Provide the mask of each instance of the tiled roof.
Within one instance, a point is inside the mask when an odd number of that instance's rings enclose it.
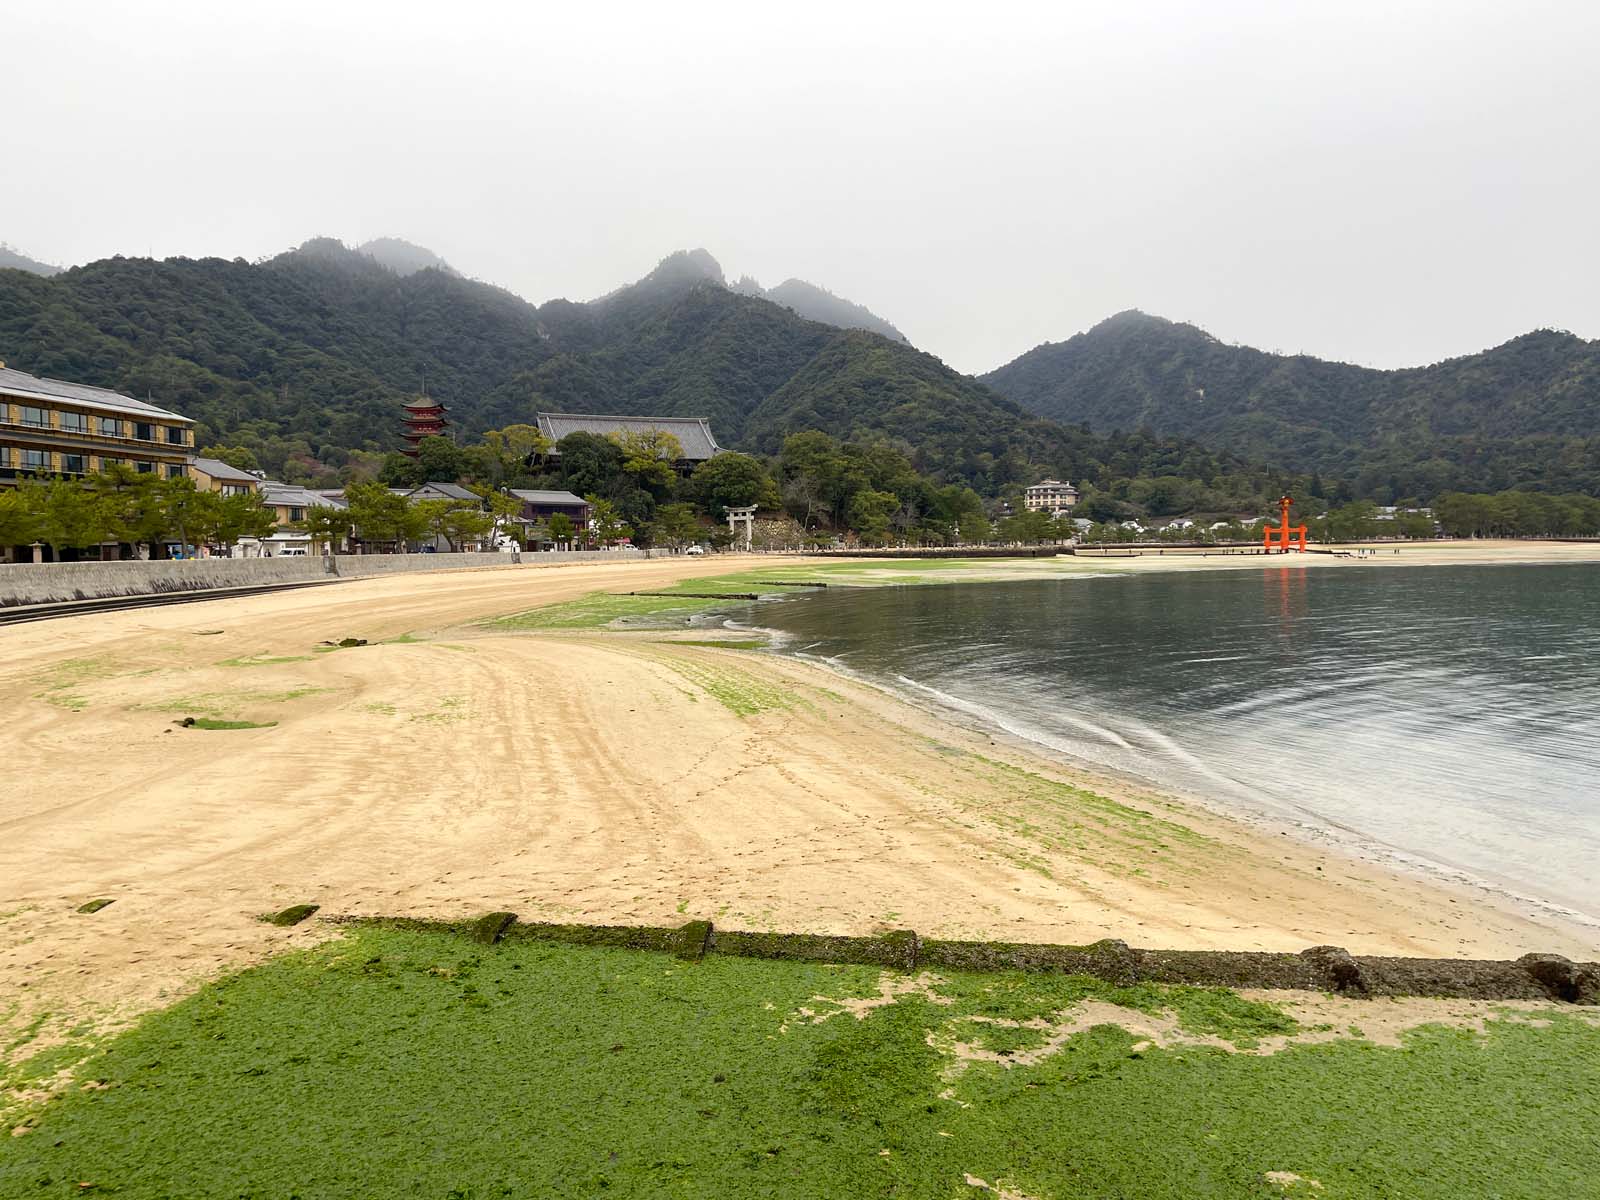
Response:
[[[584,499],[569,491],[549,490],[530,490],[510,489],[508,493],[528,503],[546,505],[566,505],[575,506],[587,504]]]
[[[671,433],[677,438],[688,461],[705,461],[723,450],[714,439],[707,418],[651,417],[542,413],[536,414],[540,431],[554,443],[573,433],[581,432],[604,436],[622,433],[649,433],[659,431]]]
[[[433,493],[445,498],[475,502],[481,502],[481,497],[461,485],[447,482],[434,482],[430,481],[414,489],[408,494],[413,497],[421,493]]]
[[[24,399],[38,399],[77,404],[139,416],[160,418],[192,424],[192,420],[179,414],[110,390],[43,377],[37,377],[12,368],[0,367],[0,393]]]
[[[247,483],[258,484],[262,481],[256,476],[216,459],[200,457],[194,460],[193,466],[202,473],[214,479],[235,483]]]
[[[261,482],[261,494],[264,503],[270,506],[313,507],[328,507],[342,510],[348,507],[346,503],[307,489],[301,486],[268,480]]]

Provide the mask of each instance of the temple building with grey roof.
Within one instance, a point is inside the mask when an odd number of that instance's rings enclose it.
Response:
[[[690,470],[724,450],[716,441],[706,417],[629,416],[551,413],[539,412],[536,417],[539,430],[554,445],[573,433],[586,433],[608,438],[629,434],[669,433],[676,438],[683,452],[677,464],[681,470]],[[559,457],[559,451],[552,450],[551,457]]]

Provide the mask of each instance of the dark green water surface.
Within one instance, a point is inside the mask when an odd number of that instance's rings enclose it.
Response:
[[[1343,841],[1431,870],[1481,879],[1513,894],[1600,918],[1600,565],[1335,569],[1278,568],[830,592],[756,606],[738,620],[781,631],[785,651],[824,659],[1058,750],[1206,797],[1226,807],[1288,819],[1312,835]]]

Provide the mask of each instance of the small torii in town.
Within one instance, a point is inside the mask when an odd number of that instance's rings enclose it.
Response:
[[[1275,526],[1268,522],[1263,529],[1263,552],[1269,554],[1274,552],[1273,537],[1277,535],[1279,540],[1276,552],[1287,553],[1293,548],[1301,552],[1306,552],[1306,537],[1307,527],[1303,524],[1291,527],[1289,523],[1290,508],[1294,501],[1292,496],[1284,495],[1279,499],[1280,515],[1280,524]],[[1297,544],[1291,547],[1290,536],[1296,536]]]

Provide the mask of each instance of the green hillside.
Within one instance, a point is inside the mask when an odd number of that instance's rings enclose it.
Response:
[[[0,269],[16,269],[47,277],[58,274],[63,268],[36,260],[7,244],[0,241]]]
[[[1096,431],[1147,428],[1161,435],[1196,437],[1209,445],[1354,483],[1357,493],[1374,496],[1433,495],[1445,490],[1494,491],[1520,486],[1560,492],[1600,493],[1600,344],[1548,329],[1529,333],[1488,351],[1424,367],[1385,371],[1228,345],[1197,328],[1127,311],[1061,343],[1046,343],[981,379],[1032,412],[1061,422],[1083,422]]]
[[[329,238],[266,261],[110,259],[69,270],[52,279],[0,270],[0,356],[20,369],[122,389],[178,409],[201,422],[200,442],[247,446],[271,472],[304,479],[348,464],[353,452],[381,453],[398,447],[400,402],[424,386],[447,404],[459,435],[469,438],[546,410],[708,416],[724,446],[774,453],[787,433],[818,428],[839,438],[891,441],[928,474],[994,495],[1050,473],[1089,483],[1167,474],[1196,481],[1219,506],[1247,504],[1279,485],[1277,477],[1197,446],[1137,434],[1107,438],[1039,419],[924,352],[877,335],[808,321],[781,305],[727,288],[715,260],[703,250],[673,254],[645,279],[586,305],[558,299],[537,307],[503,290],[433,268],[402,274]]]
[[[752,279],[744,278],[732,286],[734,290],[765,298],[793,311],[804,318],[845,329],[862,329],[899,342],[909,341],[898,328],[863,306],[836,295],[826,289],[797,278],[791,278],[769,289],[764,289]]]

